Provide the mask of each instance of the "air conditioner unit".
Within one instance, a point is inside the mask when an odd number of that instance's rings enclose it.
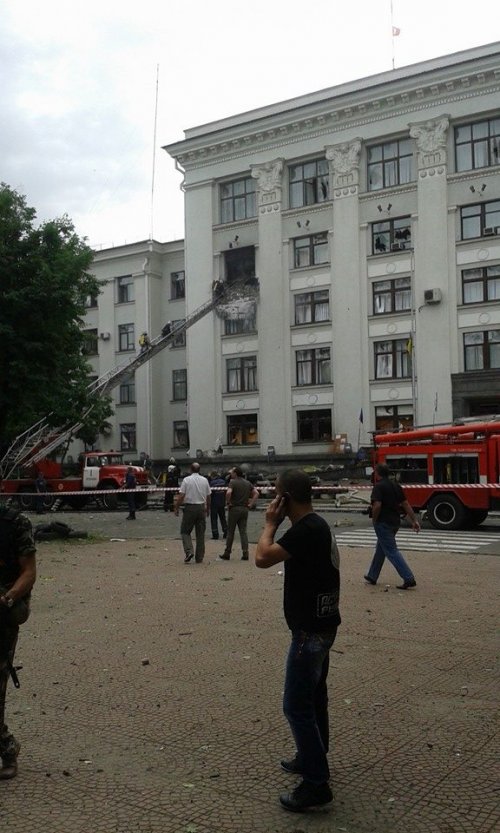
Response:
[[[110,338],[110,333],[108,332],[104,332],[100,333],[100,338],[105,341],[109,340]]]
[[[437,304],[441,302],[442,298],[442,291],[438,288],[429,289],[424,291],[424,300],[425,304]]]
[[[490,236],[494,235],[498,233],[497,228],[492,227],[488,227],[483,229],[483,236]]]

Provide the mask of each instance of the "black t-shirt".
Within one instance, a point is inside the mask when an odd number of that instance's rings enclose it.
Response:
[[[376,522],[384,523],[394,528],[399,528],[401,515],[400,504],[406,500],[404,492],[399,484],[387,478],[383,478],[375,484],[371,494],[371,502],[380,501],[382,505],[380,513]]]
[[[284,594],[284,613],[287,624],[291,631],[323,632],[334,631],[341,621],[339,610],[339,597],[340,581],[338,548],[328,525],[325,520],[314,512],[305,516],[292,526],[277,543],[290,554],[290,558],[284,562],[285,571]]]

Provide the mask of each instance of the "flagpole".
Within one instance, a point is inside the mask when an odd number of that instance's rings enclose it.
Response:
[[[150,218],[150,240],[153,241],[154,231],[154,199],[155,179],[156,157],[157,120],[158,112],[158,100],[159,78],[159,64],[157,64],[156,78],[155,101],[154,118],[153,141],[152,175],[151,184],[151,195]]]
[[[390,4],[391,26],[391,38],[392,60],[392,69],[395,70],[395,54],[394,31],[393,7],[393,0],[390,0]]]

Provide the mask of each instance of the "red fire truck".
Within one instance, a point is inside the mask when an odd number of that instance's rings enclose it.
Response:
[[[500,510],[500,420],[496,417],[478,422],[463,421],[459,424],[413,429],[392,433],[375,434],[374,462],[387,464],[396,480],[403,484],[408,501],[415,510],[426,511],[428,519],[435,528],[449,530],[476,526],[483,522],[490,511]]]
[[[50,508],[57,498],[75,509],[83,508],[89,501],[97,497],[104,508],[115,509],[119,500],[126,500],[126,493],[119,494],[114,490],[123,489],[128,465],[124,463],[123,454],[119,452],[99,452],[93,451],[81,454],[77,464],[64,464],[45,458],[20,469],[17,476],[4,480],[1,485],[1,491],[6,495],[16,495],[18,503],[25,509],[34,509],[36,498],[35,480],[39,471],[45,478],[47,491],[43,497],[44,508]],[[135,494],[136,506],[141,508],[147,501],[147,491],[140,491],[146,489],[149,480],[147,471],[143,467],[132,466],[136,477],[137,489]],[[88,491],[89,495],[80,494],[74,495],[68,493]],[[102,492],[102,496],[90,493]]]

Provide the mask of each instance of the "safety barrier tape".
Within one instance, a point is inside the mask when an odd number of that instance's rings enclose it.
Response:
[[[40,492],[9,492],[0,490],[0,495],[6,498],[21,495],[28,497],[44,497],[89,496],[93,495],[101,497],[131,493],[149,494],[170,492],[179,493],[179,487],[166,487],[150,486],[148,487],[138,487],[134,489],[105,489],[70,491],[66,491],[61,488],[52,491]],[[402,483],[402,489],[458,490],[500,489],[500,483],[472,484],[414,484]],[[326,484],[317,486],[313,485],[311,490],[324,492],[329,491],[342,493],[373,490],[373,485],[330,486]],[[275,491],[275,486],[256,486],[257,491],[262,492]],[[212,487],[211,492],[225,492],[228,487]]]

